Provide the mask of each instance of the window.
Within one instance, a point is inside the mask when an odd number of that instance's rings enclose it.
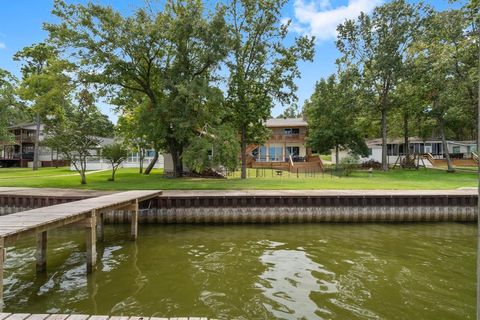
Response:
[[[284,134],[287,135],[298,135],[299,133],[299,128],[285,128],[284,130]]]
[[[271,146],[269,149],[269,157],[270,161],[275,162],[277,162],[284,161],[283,156],[283,147],[277,147]]]
[[[372,156],[373,152],[372,148],[368,148],[368,156]]]
[[[299,156],[299,147],[295,146],[287,146],[286,149],[286,156]]]
[[[460,147],[458,146],[454,146],[453,149],[453,153],[455,154],[458,153],[456,154],[460,153]]]
[[[155,155],[155,151],[153,150],[148,150],[146,153],[146,157],[154,157]]]

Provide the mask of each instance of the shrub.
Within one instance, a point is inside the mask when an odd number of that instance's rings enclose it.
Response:
[[[343,158],[340,162],[340,167],[343,171],[344,176],[349,176],[359,165],[358,166],[359,156],[357,155],[350,155],[348,156]]]

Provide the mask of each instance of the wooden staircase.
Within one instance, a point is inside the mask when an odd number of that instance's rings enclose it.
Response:
[[[319,171],[323,172],[324,170],[323,162],[321,160],[319,156],[308,156],[306,160],[308,161],[304,162],[289,162],[289,171],[293,173],[299,172],[314,171]]]
[[[256,161],[252,154],[253,150],[255,150],[260,145],[250,144],[252,145],[248,145],[246,149],[246,162],[247,168],[252,168],[254,164]]]

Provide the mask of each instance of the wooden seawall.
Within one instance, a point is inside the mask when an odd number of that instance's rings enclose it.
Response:
[[[417,190],[413,191],[403,190],[322,190],[224,191],[210,190],[206,191],[166,191],[160,196],[140,204],[139,223],[294,223],[317,222],[379,222],[450,221],[469,222],[476,221],[477,199],[476,190]],[[15,194],[3,195],[0,191],[0,212],[10,213],[59,202],[73,201],[73,195],[66,192],[61,197],[54,192],[41,196],[32,191],[25,194]],[[130,223],[131,212],[118,208],[113,211],[105,211],[104,223]],[[95,196],[78,193],[76,197]]]
[[[243,223],[296,223],[319,222],[404,222],[427,221],[450,221],[467,222],[476,221],[477,199],[476,190],[419,191],[359,190],[297,190],[290,191],[166,191],[158,198],[140,208],[139,223]],[[122,210],[105,214],[105,223],[128,223],[130,214]]]

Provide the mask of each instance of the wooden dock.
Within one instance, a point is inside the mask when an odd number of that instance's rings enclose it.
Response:
[[[172,317],[168,318],[162,317],[124,316],[115,316],[97,315],[69,314],[40,314],[18,313],[0,313],[0,320],[215,320],[213,319],[209,319],[206,317]]]
[[[131,215],[131,239],[136,240],[138,232],[138,209],[141,202],[159,197],[163,193],[159,191],[145,190],[146,191],[130,191],[112,194],[66,203],[19,212],[10,215],[0,216],[0,301],[3,305],[3,272],[6,255],[6,246],[13,243],[21,237],[36,234],[37,238],[37,251],[36,255],[37,265],[37,271],[42,272],[46,270],[47,234],[48,230],[74,223],[81,223],[86,229],[86,244],[87,272],[91,272],[95,269],[96,259],[97,228],[100,240],[103,240],[103,219],[106,212],[119,209],[128,210]],[[8,320],[21,320],[17,317]],[[63,320],[59,318],[50,318],[48,319]],[[71,320],[81,320],[72,317]]]

